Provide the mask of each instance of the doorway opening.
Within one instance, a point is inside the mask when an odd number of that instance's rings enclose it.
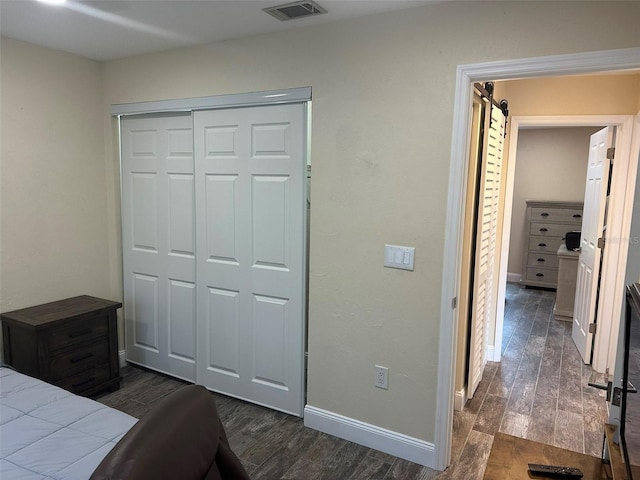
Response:
[[[472,86],[473,82],[484,82],[492,79],[507,80],[512,79],[587,74],[640,68],[640,48],[554,56],[459,66],[457,74],[448,201],[446,236],[450,241],[446,242],[443,261],[443,284],[441,300],[441,316],[436,420],[434,440],[434,463],[436,468],[443,469],[449,464],[451,452],[454,388],[454,380],[457,350],[456,300],[459,289],[459,262],[463,233],[461,229],[467,178],[458,174],[465,171],[468,157],[468,139]],[[624,220],[619,232],[628,234],[633,203],[633,189],[628,189],[619,211]],[[634,143],[633,170],[628,172],[628,177],[635,179],[638,145]],[[630,140],[633,120],[627,123]],[[624,153],[627,157],[631,156],[630,145]],[[506,266],[499,273],[506,279]]]

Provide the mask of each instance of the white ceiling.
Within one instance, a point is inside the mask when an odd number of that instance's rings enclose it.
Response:
[[[196,45],[302,27],[405,8],[409,8],[445,0],[315,0],[329,12],[315,17],[281,22],[264,12],[263,8],[290,2],[289,0],[69,0],[62,6],[49,5],[32,0],[0,0],[0,33],[4,36],[98,60],[110,60],[175,48]]]

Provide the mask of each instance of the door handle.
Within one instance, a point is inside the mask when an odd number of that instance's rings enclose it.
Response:
[[[546,228],[540,228],[539,231],[542,232],[546,232],[549,230]]]
[[[548,245],[545,243],[539,243],[538,246],[541,247],[545,247]]]
[[[546,261],[545,260],[544,258],[538,258],[537,261],[542,263]]]

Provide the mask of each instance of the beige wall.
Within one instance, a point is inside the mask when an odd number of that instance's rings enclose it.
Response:
[[[308,404],[430,442],[434,437],[442,262],[444,239],[455,75],[457,64],[636,46],[640,45],[640,33],[634,20],[640,16],[640,4],[631,2],[448,2],[420,8],[293,31],[109,62],[103,65],[105,139],[110,163],[105,178],[110,203],[104,209],[109,219],[109,256],[111,291],[120,293],[118,177],[114,127],[108,116],[109,104],[201,96],[303,86],[313,87],[313,200],[311,218],[310,299]],[[416,246],[415,272],[383,268],[383,243]],[[389,390],[374,389],[374,364],[389,366]],[[498,17],[502,23],[497,31],[486,27]]]
[[[509,100],[510,116],[560,115],[632,115],[638,112],[636,99],[640,93],[640,74],[630,73],[622,75],[602,75],[533,79],[498,82],[502,87],[501,91]],[[542,133],[530,130],[521,129],[519,133],[510,238],[508,272],[517,275],[522,273],[522,258],[524,246],[524,220],[526,200],[546,200],[583,201],[584,172],[580,181],[572,174],[573,169],[568,162],[551,160],[571,157],[576,166],[579,162],[579,146],[573,144],[581,142],[579,129],[572,129],[573,133],[562,140],[564,128],[556,132],[558,144],[563,150],[557,152],[547,147],[546,152],[532,150],[531,142]],[[545,168],[536,168],[535,156],[539,156],[539,162],[546,162]],[[525,157],[525,164],[520,159],[521,149]],[[545,148],[542,140],[537,148]],[[523,137],[527,143],[521,146]]]
[[[104,141],[101,71],[98,63],[67,54],[3,38],[0,44],[1,76],[0,104],[1,108],[0,259],[0,311],[4,312],[80,294],[113,297],[109,275],[113,259],[109,256]]]
[[[522,264],[526,238],[526,201],[531,200],[564,201],[573,201],[582,202],[584,198],[587,164],[589,149],[589,136],[600,128],[582,127],[573,128],[521,129],[518,136],[517,161],[516,165],[511,223],[511,234],[509,254],[508,272],[512,274],[522,274]]]

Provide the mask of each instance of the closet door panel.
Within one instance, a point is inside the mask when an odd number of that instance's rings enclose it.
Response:
[[[196,322],[196,308],[195,283],[169,279],[168,303],[169,349],[168,354],[172,357],[190,362],[195,362],[196,356],[195,348]]]
[[[137,348],[158,354],[159,348],[159,343],[158,338],[159,334],[158,315],[158,277],[155,276],[133,273],[133,289],[132,293],[133,307],[133,313],[131,320],[133,327],[132,344]]]
[[[289,387],[287,358],[285,354],[287,350],[287,312],[289,299],[254,295],[253,322],[254,337],[262,340],[254,345],[254,375],[253,382],[260,383],[286,391]]]
[[[130,177],[132,229],[133,230],[132,243],[133,249],[156,253],[158,252],[157,199],[158,194],[157,179],[157,175],[153,173],[132,172]]]
[[[304,185],[306,170],[304,154],[304,109],[302,105],[279,105],[260,107],[195,112],[194,120],[197,229],[196,240],[198,282],[198,356],[197,381],[213,390],[298,415],[302,414],[304,342],[303,300],[304,286],[304,216],[305,212]]]
[[[252,194],[253,200],[253,223],[252,227],[253,257],[253,265],[270,269],[288,269],[290,249],[288,244],[289,240],[289,217],[288,213],[290,206],[288,176],[253,176]]]
[[[205,206],[207,246],[208,261],[238,265],[238,237],[236,233],[239,226],[237,223],[236,206],[239,200],[237,195],[238,175],[206,175],[205,180]]]
[[[122,120],[122,204],[124,303],[126,355],[127,360],[169,374],[190,380],[195,380],[195,261],[193,140],[191,115],[176,115],[131,117]]]
[[[193,181],[193,174],[169,174],[167,178],[168,184],[168,195],[169,223],[168,227],[169,243],[169,255],[182,257],[186,256],[193,259],[195,250],[194,227],[193,218],[194,214],[193,207],[194,198]]]
[[[239,374],[239,297],[238,291],[209,288],[208,292],[206,316],[204,320],[207,325],[207,333],[208,347],[206,351],[206,369],[227,376],[238,378]]]

